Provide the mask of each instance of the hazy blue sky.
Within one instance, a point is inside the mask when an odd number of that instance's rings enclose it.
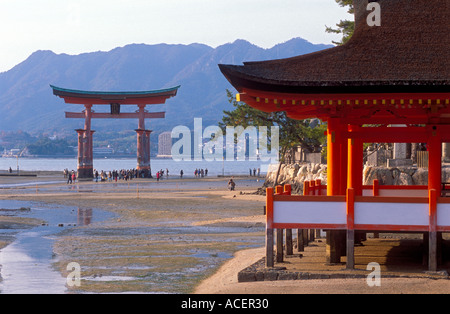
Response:
[[[334,26],[340,19],[349,18],[345,8],[340,8],[334,0],[0,0],[0,72],[8,70],[25,59],[36,50],[51,50],[57,53],[76,54],[100,50],[105,51],[132,43],[156,44],[161,43],[178,44],[202,43],[215,47],[239,39],[245,39],[265,49],[295,37],[301,37],[313,43],[328,43],[340,37],[325,33],[325,25]]]

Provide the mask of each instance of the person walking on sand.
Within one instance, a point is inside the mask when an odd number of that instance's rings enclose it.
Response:
[[[72,180],[74,184],[76,180],[76,175],[74,171],[72,171]]]
[[[235,183],[233,180],[234,179],[230,179],[228,183],[228,187],[230,191],[234,191],[235,189],[236,184]]]
[[[180,172],[180,178],[183,178],[183,175],[184,173],[182,169]]]

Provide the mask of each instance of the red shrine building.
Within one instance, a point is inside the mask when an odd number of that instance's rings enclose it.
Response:
[[[327,261],[338,262],[341,256],[347,256],[347,268],[354,268],[354,246],[355,232],[421,232],[427,237],[429,270],[436,270],[439,238],[442,232],[450,232],[450,199],[441,196],[442,144],[450,141],[450,0],[389,0],[369,1],[379,3],[381,26],[371,26],[368,0],[355,0],[355,31],[351,39],[344,45],[305,55],[285,59],[245,63],[241,66],[219,65],[223,74],[238,91],[238,99],[257,109],[267,112],[284,111],[293,119],[319,118],[327,123],[327,175],[326,196],[290,196],[288,191],[267,190],[267,264],[273,266],[273,229],[294,228],[327,230]],[[429,156],[428,186],[406,186],[388,189],[375,183],[372,187],[363,186],[363,143],[426,143]]]
[[[149,105],[164,104],[168,98],[175,97],[180,86],[162,90],[142,91],[116,92],[83,91],[60,88],[52,85],[54,95],[64,99],[65,103],[72,104],[82,104],[85,108],[82,112],[78,113],[66,112],[66,118],[80,118],[85,120],[84,128],[76,130],[78,134],[78,163],[77,168],[78,174],[78,178],[93,178],[93,135],[95,131],[91,129],[91,119],[138,119],[137,138],[137,170],[145,177],[151,176],[150,157],[150,135],[152,131],[146,129],[145,123],[145,119],[152,119],[165,118],[165,112],[148,112],[145,107]],[[96,112],[92,109],[94,105],[110,105],[110,113]],[[136,112],[120,112],[121,105],[137,105],[138,109]]]

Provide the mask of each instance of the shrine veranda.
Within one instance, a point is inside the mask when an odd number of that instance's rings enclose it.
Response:
[[[442,143],[450,142],[450,42],[448,34],[450,27],[450,4],[446,1],[405,0],[395,1],[383,0],[375,1],[381,15],[381,25],[368,25],[367,19],[372,12],[367,9],[369,0],[355,0],[354,4],[355,12],[355,30],[351,39],[344,45],[309,54],[286,59],[252,62],[246,62],[242,65],[219,65],[222,72],[239,93],[236,99],[264,112],[285,111],[289,118],[300,119],[318,118],[327,123],[327,185],[313,189],[314,193],[301,196],[291,196],[289,186],[267,190],[267,266],[273,267],[273,229],[327,229],[327,262],[338,263],[341,256],[347,256],[347,268],[354,269],[354,254],[355,232],[391,231],[418,232],[428,234],[428,270],[437,271],[438,239],[441,233],[450,231],[450,202],[442,194],[441,169]],[[372,186],[369,195],[362,182],[364,143],[426,143],[428,154],[428,185],[417,188],[403,187],[397,188]]]

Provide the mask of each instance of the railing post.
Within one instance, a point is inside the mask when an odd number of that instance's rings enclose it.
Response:
[[[279,195],[283,193],[283,186],[279,185],[277,187],[276,185],[275,194],[277,194]]]
[[[320,195],[318,196],[322,195],[322,190],[321,192],[322,187],[321,180],[319,179],[317,179],[315,185],[317,189],[317,191],[316,195]]]
[[[309,195],[310,185],[309,186],[309,181],[304,181],[303,186],[303,195]]]
[[[310,182],[310,195],[314,196],[318,195],[317,190],[316,182],[313,180],[311,181]],[[307,243],[311,241],[311,242],[315,240],[315,230],[313,229],[309,229],[309,232],[306,233],[309,233],[309,238]]]
[[[304,233],[303,229],[297,229],[297,251],[300,252],[304,251],[305,243],[305,231]],[[309,195],[310,185],[309,186],[309,181],[304,181],[303,186],[303,195],[305,196]]]
[[[313,180],[309,182],[310,188],[310,195],[315,196],[316,194],[316,192],[315,181]]]
[[[355,237],[354,224],[354,210],[355,192],[353,188],[347,188],[347,195],[346,199],[347,203],[347,241],[346,246],[347,254],[346,269],[354,269],[355,265],[354,246]]]
[[[266,267],[274,267],[274,244],[273,221],[273,188],[267,188],[266,191]]]
[[[429,192],[429,252],[428,261],[429,271],[437,271],[437,214],[436,216],[437,210],[437,191],[434,189],[430,189]]]
[[[290,184],[286,184],[285,186],[284,184],[284,190],[283,194],[286,195],[291,195],[292,187]]]
[[[322,194],[322,184],[320,179],[316,179],[316,183],[315,184],[317,192],[316,195],[321,196]],[[315,234],[314,238],[320,238],[320,233],[321,229],[314,229]]]
[[[283,229],[276,228],[276,262],[283,262]],[[276,186],[275,195],[282,195],[283,193],[283,188],[281,185],[277,185],[279,186]]]
[[[286,249],[286,255],[293,255],[293,250],[292,233],[292,229],[286,229],[285,235]],[[286,195],[291,195],[292,188],[290,184],[286,184],[285,186],[284,184],[284,190],[283,194]]]
[[[379,182],[376,178],[374,181],[373,179],[373,196],[379,196]]]

